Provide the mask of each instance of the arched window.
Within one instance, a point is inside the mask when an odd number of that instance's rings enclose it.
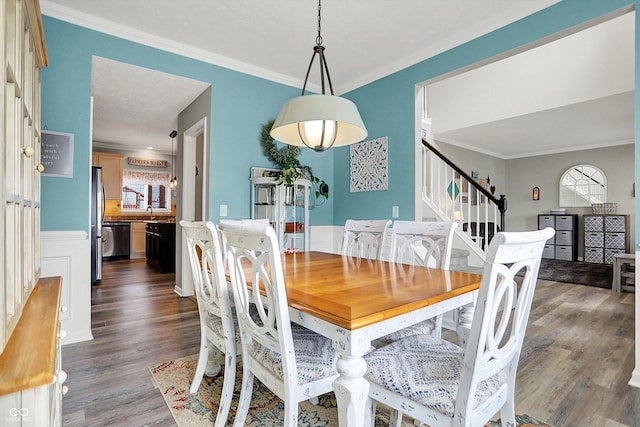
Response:
[[[606,177],[600,169],[592,165],[586,164],[573,166],[565,171],[560,180],[559,197],[559,203],[560,207],[588,207],[595,203],[605,203],[607,190]]]

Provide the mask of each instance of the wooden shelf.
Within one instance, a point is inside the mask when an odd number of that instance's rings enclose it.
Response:
[[[62,277],[40,278],[26,304],[23,312],[4,351],[0,356],[0,396],[52,383],[54,379],[58,333]]]

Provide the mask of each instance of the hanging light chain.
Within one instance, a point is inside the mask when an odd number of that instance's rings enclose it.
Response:
[[[319,57],[321,92],[324,96],[326,92],[325,85],[325,73],[326,75],[326,80],[328,84],[331,96],[334,93],[330,76],[324,53],[324,46],[322,46],[321,25],[321,0],[318,0],[318,35],[316,39],[316,46],[314,46],[314,52],[308,67],[303,86],[301,95],[305,94],[310,72],[316,55]]]
[[[321,1],[319,0],[318,3],[318,15],[317,19],[318,23],[318,34],[316,39],[316,43],[318,46],[322,45],[323,40],[321,34]]]

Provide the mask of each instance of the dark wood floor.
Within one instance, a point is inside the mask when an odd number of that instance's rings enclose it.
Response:
[[[174,292],[174,274],[160,274],[146,267],[143,260],[105,262],[104,278],[92,291],[92,329],[95,340],[63,346],[63,368],[68,374],[67,384],[70,390],[63,399],[63,423],[65,427],[88,426],[176,426],[159,391],[154,388],[148,366],[162,361],[196,353],[199,345],[199,329],[196,303],[191,299],[178,297]],[[559,427],[599,426],[604,427],[640,427],[640,390],[627,385],[634,366],[634,294],[627,293],[619,294],[604,289],[539,280],[518,373],[516,403],[516,412],[529,414]]]
[[[104,262],[103,279],[92,287],[92,332],[95,340],[67,345],[62,348],[63,369],[68,373],[67,385],[70,391],[63,397],[63,423],[64,427],[87,426],[177,426],[160,393],[153,385],[148,367],[159,362],[196,353],[199,345],[199,323],[196,303],[191,298],[181,298],[174,293],[174,274],[160,274],[145,265],[145,260]]]

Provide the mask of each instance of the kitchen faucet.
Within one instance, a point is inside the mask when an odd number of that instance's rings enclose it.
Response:
[[[153,208],[151,204],[149,204],[147,208],[147,212],[150,212],[150,215],[149,220],[153,220]]]

